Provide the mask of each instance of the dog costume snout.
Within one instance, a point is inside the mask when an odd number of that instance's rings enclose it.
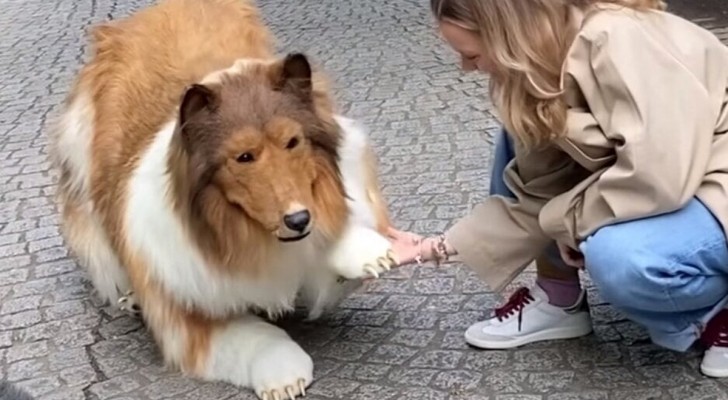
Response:
[[[309,210],[302,210],[289,214],[285,215],[283,219],[286,227],[294,231],[302,233],[306,231],[311,221],[311,216]]]

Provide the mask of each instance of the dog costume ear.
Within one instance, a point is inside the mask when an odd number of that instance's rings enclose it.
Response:
[[[179,114],[179,123],[181,127],[191,118],[199,112],[205,109],[212,111],[216,109],[218,100],[217,95],[212,89],[204,85],[198,84],[194,84],[186,87],[180,107]]]
[[[300,53],[290,53],[280,63],[274,78],[274,88],[278,90],[296,95],[303,100],[310,100],[312,88],[312,68],[306,56]]]
[[[200,84],[192,84],[186,88],[180,104],[176,132],[181,139],[182,149],[188,156],[188,177],[193,186],[190,195],[193,202],[212,178],[214,170],[211,158],[213,153],[211,150],[219,134],[215,125],[210,125],[210,116],[217,111],[220,105],[220,93],[213,87]]]
[[[199,114],[205,113],[206,114],[214,113],[218,108],[220,99],[218,93],[212,88],[208,86],[200,84],[192,84],[185,89],[179,109],[177,130],[181,136],[184,146],[187,151],[193,150],[196,146],[197,139],[203,139],[198,136],[206,130],[197,128],[188,127],[189,122]]]

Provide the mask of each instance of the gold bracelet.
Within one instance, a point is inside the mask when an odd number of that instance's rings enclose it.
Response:
[[[449,261],[449,257],[450,255],[448,252],[447,246],[445,242],[446,242],[446,238],[444,234],[440,234],[438,237],[438,246],[439,250],[444,257],[444,261]]]
[[[446,239],[444,234],[438,234],[436,242],[432,246],[432,251],[435,258],[435,262],[438,267],[444,262],[449,262],[449,254],[447,250],[447,247],[445,243]]]
[[[435,263],[438,267],[444,262],[448,262],[450,255],[447,250],[447,246],[445,243],[446,239],[444,234],[439,234],[436,238],[436,240],[430,244],[430,253],[431,253]],[[424,240],[415,239],[412,244],[418,245],[418,253],[415,257],[415,262],[416,260],[418,266],[422,266],[424,262],[424,258],[422,253],[422,244],[424,244]]]

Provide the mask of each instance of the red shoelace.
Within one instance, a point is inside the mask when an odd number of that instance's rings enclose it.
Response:
[[[711,319],[706,326],[701,336],[701,341],[707,346],[728,347],[728,310],[722,310]]]
[[[517,290],[511,295],[506,304],[500,307],[495,309],[495,315],[500,322],[518,312],[518,329],[521,330],[523,308],[532,301],[535,301],[534,297],[530,293],[530,289],[523,287]]]

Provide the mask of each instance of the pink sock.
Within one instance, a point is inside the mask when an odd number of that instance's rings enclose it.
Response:
[[[561,280],[538,277],[535,282],[545,291],[549,299],[549,303],[558,307],[568,307],[574,305],[578,299],[581,292],[581,286],[578,278],[571,280]]]

